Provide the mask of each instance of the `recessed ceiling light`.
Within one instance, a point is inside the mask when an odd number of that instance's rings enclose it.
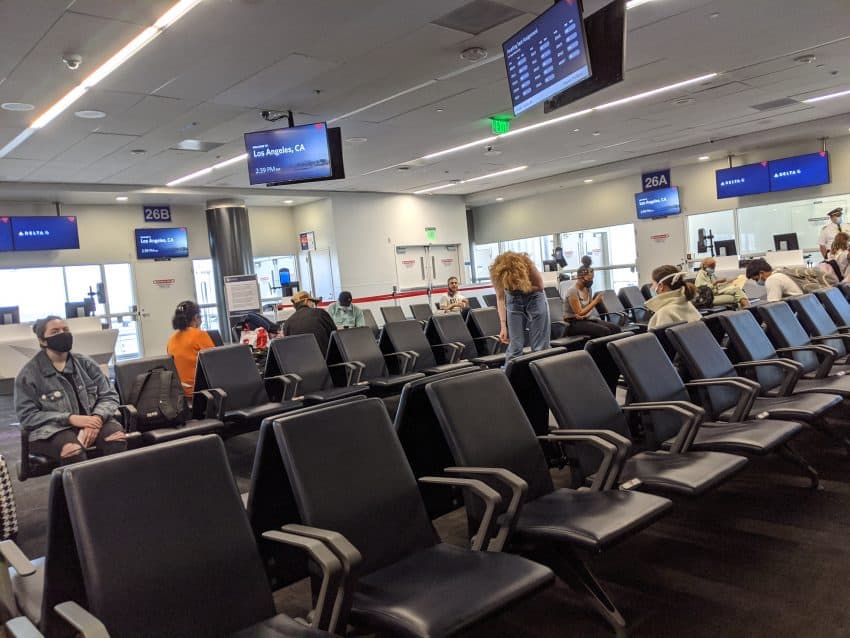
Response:
[[[594,136],[598,136],[601,135],[601,132],[597,130],[597,131],[592,132],[593,137]]]
[[[294,200],[285,200],[283,204],[290,205],[294,203]]]
[[[573,132],[575,133],[580,132],[580,128],[577,128],[573,129]]]
[[[504,197],[497,197],[496,200],[497,201],[499,202],[504,201]]]
[[[102,111],[98,110],[81,110],[75,112],[74,115],[79,118],[84,119],[100,119],[106,117],[106,113]]]
[[[710,157],[708,156],[701,156],[697,158],[699,159],[697,160],[702,161],[706,161],[710,159]]]
[[[117,196],[115,199],[120,202],[124,202],[128,201],[129,198],[126,196]]]
[[[710,20],[711,19],[716,19],[720,17],[720,13],[718,12],[714,12],[709,15]]]
[[[441,113],[445,111],[446,110],[442,108],[438,108],[437,107],[436,112]]]
[[[593,159],[585,159],[580,161],[580,164],[589,164],[596,163],[597,160]]]
[[[592,182],[595,180],[588,178],[590,179],[585,179],[582,181],[586,184],[594,183]]]
[[[471,62],[476,62],[485,59],[488,55],[487,50],[481,47],[471,47],[464,50],[460,53],[460,59]]]
[[[357,144],[364,143],[368,140],[367,139],[366,137],[352,137],[345,140],[348,143],[353,144]]]
[[[816,56],[812,54],[806,54],[794,58],[793,61],[799,63],[806,64],[810,64],[816,61]]]
[[[133,149],[129,152],[133,155],[137,156],[146,154],[147,151],[144,149]]]
[[[3,110],[19,112],[30,111],[34,109],[34,105],[26,103],[16,102],[7,102],[0,105]]]

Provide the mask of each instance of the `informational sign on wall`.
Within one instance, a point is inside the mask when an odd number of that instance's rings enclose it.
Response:
[[[299,234],[299,239],[300,249],[303,251],[316,250],[315,235],[313,231],[305,232]]]
[[[258,279],[256,274],[245,275],[229,276],[224,276],[224,283],[227,309],[230,314],[252,311],[260,311],[261,307]]]
[[[669,188],[671,184],[670,175],[670,169],[661,170],[642,174],[643,192],[665,188]]]
[[[437,231],[436,227],[426,227],[425,229],[426,241],[431,242],[435,242],[437,239]]]
[[[143,206],[143,214],[144,222],[149,223],[172,222],[171,210],[169,205],[160,205],[156,206]]]

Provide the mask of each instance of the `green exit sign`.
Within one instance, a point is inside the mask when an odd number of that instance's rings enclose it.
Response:
[[[491,130],[494,135],[500,135],[508,133],[510,129],[510,124],[511,116],[505,115],[500,115],[498,116],[494,116],[490,118]]]

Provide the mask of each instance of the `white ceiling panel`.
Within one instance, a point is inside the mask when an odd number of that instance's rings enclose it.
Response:
[[[77,163],[78,170],[84,166],[101,158],[118,149],[136,140],[135,136],[95,133],[90,135],[64,152],[57,156],[56,161],[62,163]]]
[[[22,179],[42,165],[42,161],[34,160],[6,159],[0,159],[0,180],[7,181],[13,181]]]
[[[30,0],[6,0],[0,3],[0,82],[4,79],[21,61],[60,17],[67,2],[43,3],[34,3]],[[58,6],[48,6],[53,4]]]
[[[72,3],[66,2],[73,12],[101,17],[119,21],[128,22],[147,27],[151,25],[174,4],[175,0],[76,0]]]
[[[134,95],[136,101],[133,106],[113,117],[111,116],[105,119],[100,127],[101,132],[110,132],[135,135],[144,135],[166,122],[172,121],[181,114],[191,110],[197,103],[171,98],[166,98],[158,96],[147,96],[143,97],[133,94],[118,93],[118,95]],[[115,92],[106,92],[110,94]]]

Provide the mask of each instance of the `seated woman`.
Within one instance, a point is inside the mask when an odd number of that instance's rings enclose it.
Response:
[[[47,457],[63,465],[86,459],[86,448],[94,447],[104,454],[112,454],[126,450],[126,436],[121,425],[113,417],[119,405],[118,396],[96,362],[83,354],[71,354],[73,337],[65,321],[57,316],[49,316],[36,322],[33,328],[41,349],[22,369],[15,380],[14,389],[15,411],[23,429],[29,433],[30,452]]]
[[[848,252],[850,249],[850,235],[843,232],[838,232],[835,237],[826,258],[827,263],[831,264],[839,281],[844,281],[848,274]]]
[[[193,393],[198,354],[201,350],[216,347],[208,333],[200,328],[202,322],[199,305],[190,300],[186,300],[179,304],[172,319],[172,326],[176,331],[169,339],[167,345],[167,353],[173,357],[183,390],[187,399],[191,399]]]
[[[621,332],[621,328],[615,324],[602,320],[595,307],[603,300],[601,292],[592,297],[590,289],[594,278],[594,272],[590,267],[585,265],[578,269],[572,286],[566,289],[564,293],[564,311],[563,318],[568,324],[566,334],[570,336],[579,335],[585,335],[595,338]]]
[[[685,281],[686,273],[671,265],[665,265],[657,268],[651,273],[656,296],[646,302],[645,307],[654,313],[647,324],[650,329],[674,323],[699,321],[703,317],[691,302],[696,294],[696,288],[694,284]]]
[[[728,285],[723,287],[727,280],[723,279],[718,279],[715,273],[716,260],[712,257],[708,257],[702,261],[700,268],[696,276],[695,286],[698,288],[702,286],[706,286],[710,288],[713,294],[713,306],[735,305],[738,308],[744,308],[749,305],[749,301],[745,292],[740,287]]]

